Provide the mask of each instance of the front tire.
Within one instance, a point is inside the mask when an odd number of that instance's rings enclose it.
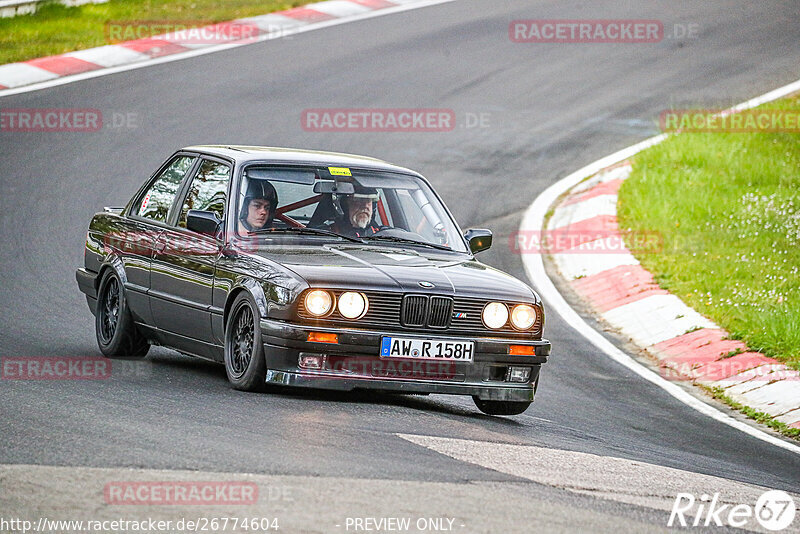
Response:
[[[129,309],[124,288],[118,275],[112,270],[107,270],[101,281],[99,287],[95,322],[98,345],[103,355],[109,358],[143,358],[149,350],[150,346],[149,342],[137,329]]]
[[[225,335],[224,358],[227,377],[234,389],[245,391],[261,391],[265,388],[266,372],[266,366],[260,329],[258,321],[259,315],[256,307],[249,295],[245,291],[235,298],[226,322]]]
[[[482,400],[476,396],[473,396],[473,400],[478,409],[482,412],[489,415],[518,415],[524,412],[532,403],[531,401],[490,401]]]

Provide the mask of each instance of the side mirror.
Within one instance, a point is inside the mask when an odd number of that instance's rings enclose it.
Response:
[[[217,217],[216,213],[210,211],[196,210],[189,210],[187,213],[187,229],[196,232],[213,236],[216,236],[222,220]]]
[[[492,244],[492,232],[487,229],[470,229],[465,232],[464,237],[469,242],[470,249],[473,254],[489,249]]]

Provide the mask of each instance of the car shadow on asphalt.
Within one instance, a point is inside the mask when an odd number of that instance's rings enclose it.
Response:
[[[472,405],[464,406],[441,402],[441,396],[428,397],[424,394],[406,394],[358,389],[350,391],[342,391],[269,385],[256,395],[275,396],[287,399],[300,399],[330,403],[354,404],[399,407],[439,414],[464,417],[478,421],[488,421],[511,426],[520,426],[519,422],[507,417],[492,416],[480,413]],[[183,355],[169,349],[157,348],[140,363],[146,365],[174,370],[177,374],[186,373],[187,378],[191,376],[217,379],[222,382],[214,381],[215,386],[220,384],[228,385],[224,366],[218,363]],[[242,392],[225,387],[232,394],[248,395],[248,392]]]

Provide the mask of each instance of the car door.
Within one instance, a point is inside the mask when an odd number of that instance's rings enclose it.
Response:
[[[194,175],[183,189],[181,202],[176,204],[170,227],[165,229],[158,237],[154,246],[151,274],[151,307],[156,327],[171,337],[170,344],[200,356],[210,357],[213,353],[214,340],[211,330],[210,308],[212,303],[215,264],[220,253],[219,242],[215,236],[196,233],[186,229],[187,212],[191,209],[214,211],[220,219],[224,218],[232,165],[224,160],[203,156]]]
[[[124,220],[124,227],[113,232],[108,237],[119,252],[127,278],[126,290],[130,308],[135,317],[148,327],[153,325],[149,294],[151,282],[151,265],[154,246],[158,237],[167,226],[168,218],[186,176],[190,174],[198,159],[195,154],[179,153],[170,158],[154,175],[152,179],[141,189],[128,208],[127,216]]]

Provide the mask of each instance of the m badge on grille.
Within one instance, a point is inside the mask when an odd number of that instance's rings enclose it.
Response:
[[[460,312],[458,313],[453,313],[453,318],[456,319],[466,319],[467,317],[467,313]]]

